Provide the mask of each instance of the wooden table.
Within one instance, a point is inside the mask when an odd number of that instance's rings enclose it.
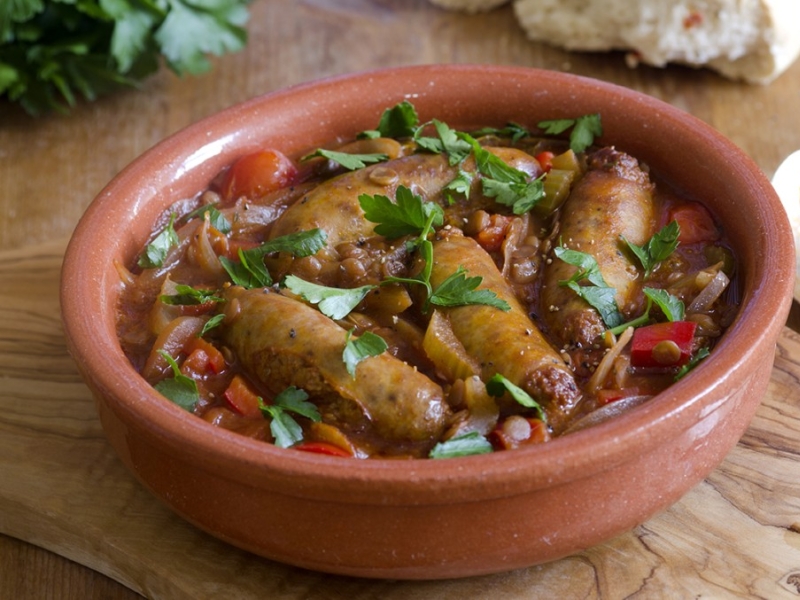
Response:
[[[183,80],[164,70],[138,89],[77,107],[71,115],[30,119],[15,107],[0,104],[0,360],[0,534],[0,591],[2,598],[138,598],[136,591],[151,597],[407,598],[412,597],[621,597],[639,593],[647,597],[799,597],[800,588],[800,337],[786,328],[781,339],[769,394],[744,438],[718,469],[672,508],[628,534],[569,559],[508,574],[454,582],[390,583],[324,576],[262,561],[202,535],[166,510],[131,478],[105,443],[87,393],[65,351],[58,318],[57,288],[60,260],[66,240],[91,199],[124,165],[163,137],[204,116],[255,95],[319,77],[393,65],[441,62],[501,63],[548,68],[597,77],[655,95],[699,117],[727,135],[771,175],[783,157],[800,145],[800,62],[767,88],[729,82],[709,72],[682,68],[629,70],[621,53],[597,55],[571,54],[527,41],[508,6],[481,17],[450,13],[431,7],[425,0],[261,0],[252,6],[249,45],[244,52],[217,60],[212,74]]]

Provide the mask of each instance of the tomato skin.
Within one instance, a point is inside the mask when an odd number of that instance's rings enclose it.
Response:
[[[672,322],[659,323],[638,328],[634,332],[631,344],[631,365],[635,367],[672,367],[685,365],[691,357],[693,339],[697,324],[690,321],[676,321]],[[661,344],[675,344],[669,352],[658,351]]]
[[[496,252],[501,249],[512,220],[512,218],[497,214],[492,214],[489,221],[489,225],[477,233],[475,237],[476,241],[488,252]]]
[[[302,442],[292,448],[298,450],[313,453],[341,457],[353,457],[352,453],[340,447],[330,443],[317,441],[313,442]]]
[[[701,204],[694,202],[686,202],[671,208],[669,212],[669,221],[676,220],[680,228],[679,242],[685,244],[692,244],[702,242],[710,242],[719,239],[720,233],[709,211]]]
[[[553,152],[548,151],[544,151],[537,154],[535,158],[539,163],[542,168],[545,172],[549,172],[552,168],[552,161],[555,156]]]
[[[260,409],[259,396],[245,379],[240,375],[235,375],[223,395],[228,406],[235,412],[249,418],[264,418]]]
[[[299,173],[297,166],[291,160],[278,150],[272,149],[266,149],[243,156],[236,161],[225,174],[220,186],[220,191],[224,202],[232,202],[242,197],[254,200],[276,190],[287,187],[296,181]]]

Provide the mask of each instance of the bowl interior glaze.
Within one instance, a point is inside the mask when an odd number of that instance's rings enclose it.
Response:
[[[388,578],[444,578],[496,572],[552,560],[603,541],[636,525],[677,500],[712,470],[742,435],[767,388],[778,336],[788,314],[794,277],[793,236],[779,200],[759,168],[729,141],[701,121],[652,97],[599,81],[561,73],[513,67],[457,65],[432,65],[384,70],[322,80],[262,96],[209,117],[164,140],[121,172],[95,199],[77,227],[66,255],[62,278],[62,311],[68,346],[95,397],[105,433],[123,461],[152,492],[183,517],[216,536],[268,558],[333,573]],[[614,420],[526,450],[444,461],[348,461],[276,448],[211,426],[166,401],[137,374],[122,353],[115,332],[115,308],[121,284],[114,263],[131,264],[166,206],[201,191],[226,164],[258,147],[277,147],[291,156],[374,127],[383,110],[405,98],[413,102],[423,121],[436,117],[460,128],[517,123],[533,126],[540,120],[601,113],[605,132],[601,142],[633,154],[682,190],[706,203],[721,221],[737,252],[742,293],[740,313],[708,361],[660,396]]]

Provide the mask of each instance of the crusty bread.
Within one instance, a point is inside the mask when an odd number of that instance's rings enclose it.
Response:
[[[631,65],[642,63],[658,66],[674,63],[709,67],[727,77],[762,84],[769,83],[795,61],[800,53],[800,0],[514,0],[514,10],[521,25],[530,39],[574,50],[588,51],[629,50],[628,61]],[[496,0],[430,0],[438,5],[473,12],[490,9],[504,2]]]

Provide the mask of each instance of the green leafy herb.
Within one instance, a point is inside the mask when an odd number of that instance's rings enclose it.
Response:
[[[164,379],[155,384],[154,388],[169,400],[188,411],[192,412],[199,399],[199,393],[196,382],[191,378],[182,374],[178,365],[174,358],[162,349],[157,351],[168,363],[173,373],[173,377]]]
[[[438,204],[431,202],[425,202],[405,186],[398,186],[396,193],[395,203],[386,196],[377,194],[372,196],[365,194],[359,195],[359,202],[367,220],[379,224],[373,229],[376,233],[390,239],[412,234],[420,234],[435,226],[441,226],[443,222],[443,210]]]
[[[491,396],[499,397],[508,392],[511,397],[518,403],[524,407],[534,409],[538,414],[540,419],[546,422],[546,416],[540,404],[534,399],[524,390],[513,383],[500,373],[496,373],[486,384],[486,390]]]
[[[655,288],[645,287],[643,291],[647,298],[657,305],[662,311],[669,321],[679,321],[683,320],[685,311],[684,304],[681,300],[665,290]],[[648,303],[648,313],[650,307]]]
[[[415,107],[408,100],[404,100],[383,112],[376,130],[368,130],[361,133],[359,137],[374,138],[378,137],[401,138],[412,137],[415,133],[419,120]]]
[[[472,146],[470,142],[466,140],[445,123],[434,119],[432,122],[442,143],[442,150],[448,157],[449,165],[454,166],[460,163],[469,155],[472,150]]]
[[[376,285],[368,285],[356,288],[347,289],[324,286],[306,281],[294,275],[289,275],[283,280],[286,288],[313,304],[317,304],[320,312],[335,320],[342,319],[358,305],[371,290],[375,289]]]
[[[204,218],[208,215],[210,225],[223,234],[228,234],[232,229],[232,225],[222,213],[213,205],[205,205],[188,214],[185,218],[190,219],[198,217]]]
[[[224,300],[216,295],[216,291],[196,288],[182,284],[177,284],[175,288],[175,294],[167,295],[162,295],[158,298],[165,304],[187,306],[192,305],[200,305],[213,302],[220,302]]]
[[[0,95],[20,104],[31,116],[54,110],[65,112],[76,103],[79,95],[88,100],[122,87],[133,86],[157,70],[162,58],[173,71],[180,74],[198,74],[209,70],[208,54],[219,55],[240,50],[245,46],[249,0],[102,0],[4,0],[0,5]]]
[[[291,386],[283,391],[274,398],[272,404],[267,404],[259,397],[259,407],[265,417],[271,418],[270,429],[275,441],[275,445],[283,448],[287,448],[301,441],[303,437],[301,427],[290,413],[296,414],[310,419],[315,422],[319,422],[321,417],[316,406],[307,401],[308,395],[304,390]]]
[[[335,162],[344,168],[350,170],[355,170],[363,168],[368,164],[376,163],[388,160],[388,155],[379,153],[363,154],[355,154],[323,149],[319,149],[314,152],[303,157],[301,160],[305,161],[315,157],[323,157]]]
[[[317,228],[311,230],[302,231],[278,237],[252,249],[238,251],[239,263],[232,261],[223,256],[219,257],[221,263],[230,276],[233,283],[249,289],[256,287],[266,287],[272,284],[272,279],[264,263],[264,256],[276,252],[287,252],[296,257],[302,257],[311,256],[326,246],[327,235],[324,230]]]
[[[644,278],[648,278],[656,266],[672,254],[679,244],[680,228],[678,222],[673,220],[650,238],[645,246],[639,246],[629,241],[622,235],[622,239],[638,259],[645,271]]]
[[[511,138],[511,142],[516,142],[526,137],[530,136],[530,131],[521,125],[512,122],[507,124],[505,128],[496,128],[486,127],[472,133],[473,137],[492,135]]]
[[[373,332],[367,331],[357,338],[352,338],[352,329],[347,332],[345,347],[343,353],[343,359],[347,370],[351,377],[355,377],[356,368],[359,363],[367,358],[380,355],[388,349],[388,345],[383,338]]]
[[[547,120],[539,122],[537,126],[547,134],[552,135],[557,135],[571,128],[570,139],[570,147],[574,152],[579,153],[584,151],[593,144],[596,137],[602,136],[603,132],[600,115],[596,113],[579,117],[576,119],[563,119]]]
[[[218,314],[211,317],[203,326],[199,334],[198,333],[199,337],[203,337],[211,330],[218,326],[223,322],[225,318],[225,314]]]
[[[433,459],[443,459],[491,453],[493,449],[490,442],[477,431],[473,431],[468,433],[457,436],[443,442],[438,442],[429,453],[429,457]]]
[[[458,194],[463,195],[465,199],[469,198],[472,183],[474,179],[475,175],[472,173],[461,170],[459,171],[455,178],[444,187],[447,193],[447,199],[449,204],[453,204],[455,201],[452,194]]]
[[[681,367],[675,375],[674,380],[676,381],[682,378],[692,370],[704,359],[710,355],[710,351],[705,347],[698,350],[696,354],[691,357],[689,362]]]
[[[173,213],[170,217],[169,223],[146,247],[144,253],[139,257],[138,265],[143,268],[156,268],[162,266],[170,250],[179,244],[179,239],[174,227],[176,215]]]
[[[446,307],[470,305],[489,305],[504,311],[509,311],[510,307],[507,302],[499,298],[493,291],[486,289],[476,290],[483,279],[479,276],[467,277],[465,268],[460,267],[457,271],[445,279],[433,292],[428,299],[431,304]]]
[[[590,305],[597,310],[607,327],[612,328],[620,326],[624,320],[616,303],[616,290],[607,285],[595,259],[589,254],[559,246],[554,249],[555,256],[560,259],[578,268],[575,274],[568,280],[559,282],[559,285],[567,286]],[[590,285],[581,285],[580,282],[585,280]]]

